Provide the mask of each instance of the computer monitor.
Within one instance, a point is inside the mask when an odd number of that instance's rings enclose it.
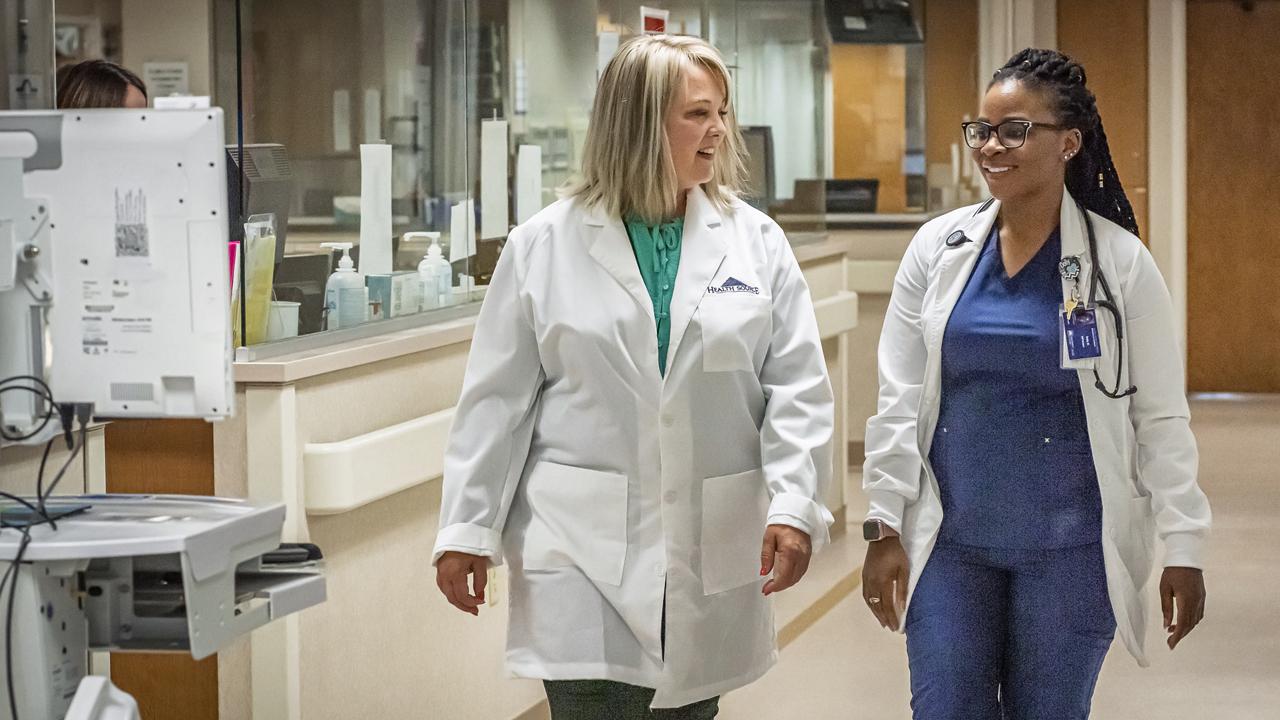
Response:
[[[45,377],[57,402],[92,404],[97,417],[191,417],[214,419],[231,415],[233,398],[231,366],[226,178],[222,111],[218,110],[97,110],[0,112],[0,197],[0,229],[12,222],[22,243],[16,283],[0,281],[0,347],[6,348],[0,376],[8,376],[25,363],[28,374]]]
[[[326,251],[318,253],[286,255],[276,269],[273,281],[273,287],[276,300],[300,302],[299,319],[299,334],[304,335],[323,330],[323,317],[326,281],[333,270],[332,252]]]
[[[290,162],[284,146],[280,144],[253,144],[243,146],[246,161],[243,165],[245,206],[243,214],[239,212],[241,173],[238,146],[230,145],[226,147],[227,167],[227,190],[230,225],[229,232],[232,241],[242,241],[244,233],[243,224],[249,216],[262,213],[274,213],[276,218],[276,236],[275,263],[279,264],[284,256],[289,212],[292,201],[292,174]]]
[[[879,180],[874,178],[861,178],[859,179],[829,179],[825,181],[826,213],[877,213],[877,204]]]
[[[771,126],[744,126],[740,128],[744,141],[747,155],[746,162],[748,173],[748,193],[743,198],[758,209],[766,210],[776,199],[774,188],[774,154],[771,130]]]

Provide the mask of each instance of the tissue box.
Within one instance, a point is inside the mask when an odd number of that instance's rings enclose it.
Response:
[[[380,300],[384,319],[413,314],[420,312],[420,282],[416,272],[402,271],[389,274],[374,274],[366,275],[366,285],[369,291],[369,301]]]

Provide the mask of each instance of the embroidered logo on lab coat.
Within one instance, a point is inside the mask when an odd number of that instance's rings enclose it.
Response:
[[[759,295],[759,288],[751,286],[735,278],[730,277],[719,287],[713,286],[709,286],[707,291],[712,294],[735,293],[747,293]]]

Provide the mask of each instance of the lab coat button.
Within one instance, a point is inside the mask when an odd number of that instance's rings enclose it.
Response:
[[[661,577],[665,576],[665,569],[662,563],[655,563],[653,567],[656,576]]]
[[[667,491],[663,497],[664,501],[669,504],[675,504],[677,497],[677,493],[674,491]]]

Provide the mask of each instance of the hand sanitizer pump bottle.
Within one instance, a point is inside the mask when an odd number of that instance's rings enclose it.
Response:
[[[432,239],[426,255],[418,266],[418,276],[422,286],[422,309],[427,310],[443,307],[449,304],[452,299],[452,266],[444,257],[439,242],[440,232],[421,233]]]
[[[353,327],[367,321],[368,307],[368,292],[362,275],[356,271],[349,252],[354,243],[321,243],[325,247],[344,250],[336,271],[329,276],[325,291],[325,309],[326,329],[333,329]]]

